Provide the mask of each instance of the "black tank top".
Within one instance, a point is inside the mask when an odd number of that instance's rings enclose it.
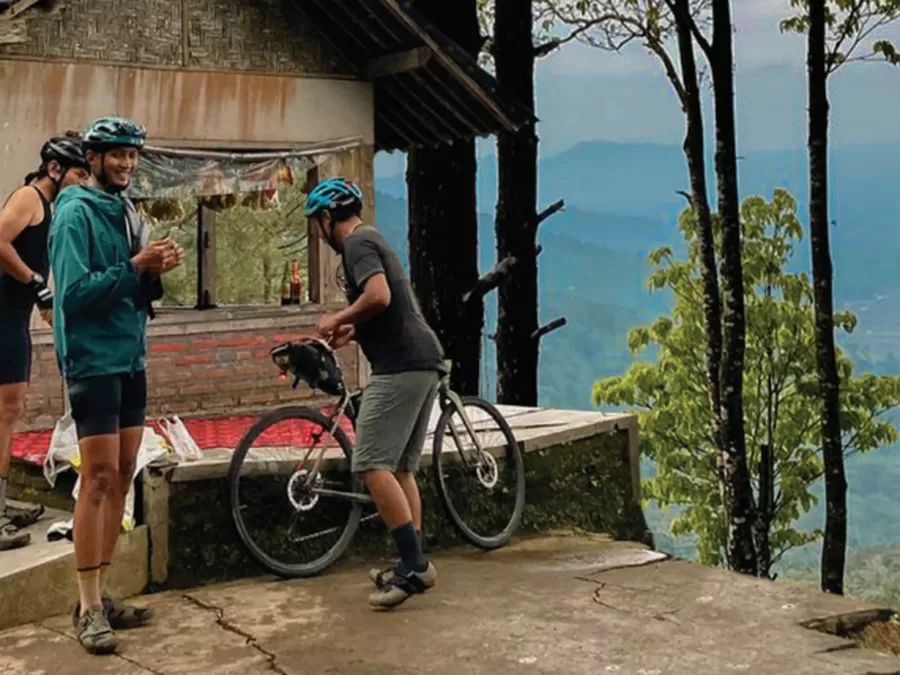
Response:
[[[50,205],[41,191],[34,186],[29,186],[37,192],[43,205],[43,218],[38,224],[25,227],[12,243],[18,255],[29,268],[40,274],[46,279],[49,271],[49,260],[48,239],[52,215]],[[0,312],[11,310],[31,311],[36,301],[34,290],[23,284],[9,274],[0,271]]]

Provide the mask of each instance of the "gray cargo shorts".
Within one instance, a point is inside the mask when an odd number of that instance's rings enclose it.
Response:
[[[356,473],[374,470],[415,473],[419,465],[440,376],[434,371],[411,371],[406,372],[373,376],[370,384],[365,388],[357,422],[356,443],[352,457],[352,471]]]

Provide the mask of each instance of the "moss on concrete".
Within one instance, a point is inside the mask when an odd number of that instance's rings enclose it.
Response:
[[[70,512],[74,510],[75,500],[70,496],[77,480],[77,474],[73,471],[66,471],[57,476],[55,489],[48,483],[43,473],[44,468],[13,459],[10,469],[8,497],[13,499],[35,504],[42,504],[46,507]]]
[[[633,499],[626,432],[615,432],[526,454],[526,507],[520,533],[556,530],[569,528],[605,533],[617,538],[653,544],[642,511]],[[170,496],[169,553],[167,588],[181,588],[267,573],[248,554],[236,533],[228,506],[226,480],[172,483]],[[432,471],[429,467],[419,474],[424,516],[423,531],[426,551],[460,545],[462,541],[446,517],[435,490]],[[347,559],[393,557],[393,545],[379,519],[362,523],[346,555]],[[502,505],[472,498],[467,505],[475,528],[497,517]],[[284,492],[271,489],[272,514],[286,513]]]

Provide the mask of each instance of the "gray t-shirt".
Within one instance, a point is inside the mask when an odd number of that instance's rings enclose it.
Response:
[[[343,243],[342,260],[345,274],[347,299],[351,305],[361,296],[366,281],[376,273],[384,272],[391,292],[391,301],[387,308],[370,319],[356,325],[356,338],[372,368],[373,375],[425,370],[442,370],[443,350],[435,332],[427,325],[411,286],[397,255],[379,231],[370,226],[359,226]]]

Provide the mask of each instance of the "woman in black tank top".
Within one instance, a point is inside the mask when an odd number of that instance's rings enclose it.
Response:
[[[26,266],[46,279],[49,267],[48,239],[52,213],[49,201],[42,191],[33,184],[21,189],[33,189],[39,197],[43,210],[43,217],[37,224],[26,226],[11,243],[14,250]],[[30,315],[37,299],[35,290],[30,283],[22,283],[11,274],[0,270],[0,311],[8,310],[12,312],[24,311]]]
[[[25,185],[14,192],[0,209],[0,550],[22,546],[29,542],[30,536],[18,529],[34,523],[41,515],[43,508],[15,509],[6,505],[6,489],[13,430],[24,407],[25,394],[30,375],[32,348],[29,327],[31,315],[36,304],[44,311],[52,305],[52,296],[45,282],[49,267],[48,239],[52,216],[51,204],[62,189],[85,181],[89,174],[89,167],[82,151],[80,140],[75,138],[60,138],[47,141],[41,151],[41,168],[25,178]]]

